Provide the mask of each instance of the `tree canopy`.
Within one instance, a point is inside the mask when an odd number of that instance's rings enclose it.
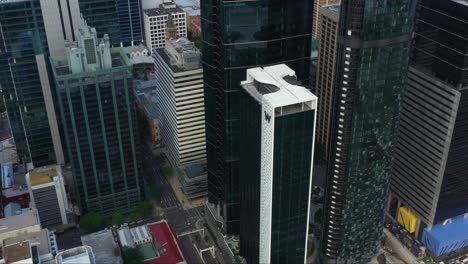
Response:
[[[100,213],[96,212],[89,212],[82,217],[80,221],[80,228],[81,228],[88,232],[95,232],[103,228],[104,219],[102,215]]]

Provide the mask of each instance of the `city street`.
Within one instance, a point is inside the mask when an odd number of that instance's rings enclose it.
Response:
[[[149,147],[145,145],[144,150],[144,156],[152,166],[153,176],[160,193],[160,204],[163,209],[164,217],[175,230],[178,234],[194,230],[195,228],[195,223],[203,217],[203,208],[197,208],[186,210],[184,210],[182,204],[177,199],[171,186],[164,175],[160,167],[160,161],[154,155]],[[192,243],[191,235],[179,237],[182,245],[182,249],[189,264],[197,264],[202,262]]]

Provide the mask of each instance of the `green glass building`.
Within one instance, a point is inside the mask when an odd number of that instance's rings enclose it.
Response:
[[[110,40],[106,34],[103,39],[98,39],[95,29],[88,27],[83,20],[76,36],[77,43],[66,45],[66,53],[64,57],[50,57],[54,75],[59,113],[61,119],[67,152],[72,165],[78,202],[83,213],[94,211],[100,212],[107,217],[116,212],[126,213],[131,211],[141,200],[143,183],[139,173],[140,161],[138,147],[139,137],[137,132],[136,115],[132,85],[132,65],[121,48],[110,48]]]
[[[32,162],[35,167],[55,163],[55,154],[45,105],[43,88],[49,87],[49,80],[47,68],[48,47],[42,14],[39,0],[9,0],[0,2],[0,80],[1,96],[4,101],[19,156],[23,162]]]
[[[205,100],[207,151],[208,192],[209,202],[216,205],[225,222],[225,231],[235,234],[239,232],[239,114],[240,82],[246,79],[246,69],[256,67],[284,63],[295,71],[299,80],[307,85],[309,76],[311,39],[312,1],[308,0],[285,1],[281,0],[257,1],[245,0],[231,1],[209,0],[202,0],[201,4],[203,51],[203,61]]]
[[[345,0],[341,2],[340,37],[338,53],[337,84],[334,95],[333,114],[325,206],[324,229],[322,236],[322,253],[324,257],[341,263],[367,263],[378,252],[383,234],[384,211],[386,201],[399,117],[401,93],[405,84],[409,54],[409,44],[413,21],[415,0],[397,0],[389,1],[367,0]]]

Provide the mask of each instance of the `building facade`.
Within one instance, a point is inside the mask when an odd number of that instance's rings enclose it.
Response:
[[[36,0],[28,1],[4,1],[0,3],[0,61],[0,82],[2,99],[5,104],[12,132],[21,162],[32,162],[34,166],[40,166],[55,163],[55,152],[48,118],[43,89],[50,88],[46,61],[49,53],[44,20],[41,10],[41,2]]]
[[[322,254],[327,259],[339,262],[368,262],[378,252],[383,234],[384,212],[390,175],[399,116],[401,94],[405,84],[409,52],[409,43],[412,30],[415,1],[410,0],[394,1],[373,1],[349,0],[341,2],[340,18],[337,77],[337,84],[334,99],[330,149],[325,199],[324,228],[322,235]]]
[[[132,210],[141,199],[142,191],[142,183],[139,172],[139,152],[137,148],[139,140],[137,129],[133,89],[131,89],[132,79],[132,66],[128,58],[121,48],[110,49],[110,40],[106,34],[103,39],[98,39],[95,29],[90,28],[83,19],[76,35],[77,44],[67,43],[66,56],[56,57],[50,57],[55,81],[59,114],[63,127],[65,141],[72,166],[78,200],[82,213],[93,211],[101,212],[104,216],[109,216],[116,212],[126,213]]]
[[[165,49],[158,49],[152,54],[155,60],[156,78],[160,84],[160,88],[158,89],[160,101],[161,128],[162,132],[161,137],[162,143],[167,149],[172,165],[177,167],[206,161],[205,113],[204,108],[203,77],[203,71],[200,64],[200,54],[192,42],[185,38],[178,38],[180,39],[168,40]]]
[[[156,48],[160,48],[165,46],[165,42],[169,37],[167,36],[168,26],[168,22],[172,23],[176,30],[176,37],[187,37],[187,30],[186,13],[181,9],[173,2],[162,3],[158,8],[146,9],[144,10],[143,15],[145,35],[145,44],[151,51]]]
[[[290,78],[295,78],[295,72],[283,64],[262,68],[247,69],[247,80],[243,82],[240,103],[240,156],[240,185],[241,207],[240,220],[242,224],[240,230],[241,255],[250,263],[305,263],[306,255],[310,199],[312,183],[312,171],[317,98],[305,88],[289,83]]]
[[[465,26],[468,22],[468,3],[463,1],[443,1],[423,0],[418,2],[418,11],[410,60],[408,83],[402,105],[400,127],[390,188],[391,194],[389,213],[395,217],[401,207],[406,207],[418,217],[418,228],[415,234],[418,238],[425,227],[430,227],[447,219],[468,212],[468,161],[468,72],[468,33]]]
[[[312,36],[317,39],[320,39],[320,32],[321,28],[322,28],[320,19],[322,18],[321,9],[322,6],[339,4],[341,0],[314,0],[313,12],[312,21]]]
[[[61,174],[60,166],[50,165],[33,169],[26,174],[26,179],[32,203],[38,212],[41,225],[43,228],[56,226],[69,223],[68,216],[73,213],[71,207],[69,207],[67,195],[65,188],[64,180]]]
[[[111,46],[128,46],[134,44],[139,44],[143,39],[143,30],[141,16],[141,1],[137,0],[78,0],[81,13],[90,26],[96,28],[99,37],[102,37],[105,33],[109,35],[112,42]]]
[[[339,30],[338,32],[340,13],[340,5],[328,5],[326,6],[322,6],[319,14],[320,18],[319,49],[315,88],[316,94],[320,99],[318,103],[317,125],[316,138],[317,143],[322,145],[322,146],[325,151],[325,158],[328,153],[330,130],[332,119],[332,114],[333,98],[335,86],[336,66],[336,62]]]
[[[239,232],[239,139],[239,108],[240,82],[245,80],[246,69],[261,66],[266,66],[279,63],[285,63],[295,71],[299,80],[308,83],[310,59],[312,8],[312,1],[307,0],[291,1],[271,1],[267,3],[259,1],[243,0],[239,1],[203,1],[201,5],[204,79],[206,114],[208,190],[209,201],[217,206],[217,213],[222,216],[225,222],[225,231],[234,234]]]

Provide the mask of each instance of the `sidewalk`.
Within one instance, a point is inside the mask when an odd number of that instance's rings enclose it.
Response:
[[[203,197],[191,200],[187,198],[187,197],[183,191],[182,192],[182,187],[175,173],[175,171],[173,175],[169,177],[165,176],[167,180],[171,186],[177,198],[182,205],[185,210],[190,209],[197,207],[203,206],[206,202],[207,198]]]

